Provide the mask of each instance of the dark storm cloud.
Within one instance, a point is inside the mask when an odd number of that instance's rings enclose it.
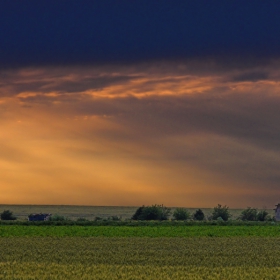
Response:
[[[246,81],[250,81],[254,82],[262,80],[267,80],[269,77],[268,73],[267,73],[263,71],[259,71],[255,72],[255,71],[253,72],[247,72],[237,75],[232,78],[233,81],[238,82]]]
[[[280,5],[279,1],[204,1],[115,1],[111,0],[99,1],[87,1],[79,2],[71,0],[65,1],[27,1],[1,1],[0,18],[0,67],[52,65],[120,63],[149,60],[190,58],[199,56],[208,57],[220,55],[226,57],[249,57],[260,60],[264,57],[279,56],[280,38],[280,27],[279,23]]]
[[[139,158],[148,158],[159,164],[164,158],[171,165],[179,163],[195,166],[202,170],[207,170],[234,184],[236,191],[242,189],[246,185],[257,192],[262,190],[273,191],[279,184],[279,175],[280,153],[279,145],[280,133],[280,115],[279,111],[280,99],[276,94],[266,98],[264,94],[255,94],[251,92],[239,94],[228,93],[224,96],[217,90],[212,92],[207,94],[180,97],[176,96],[163,96],[159,98],[155,96],[141,99],[129,97],[120,99],[116,98],[113,103],[103,99],[80,103],[75,108],[77,114],[88,115],[111,116],[113,121],[126,128],[126,132],[112,131],[105,131],[101,133],[102,137],[114,139],[114,143],[134,143],[141,151]]]
[[[34,69],[6,72],[0,78],[0,96],[17,97],[25,106],[39,103],[48,106],[55,102],[62,103],[54,106],[54,111],[61,106],[61,111],[68,110],[76,115],[86,115],[111,116],[126,127],[130,127],[137,139],[143,138],[154,139],[171,135],[185,135],[199,133],[214,134],[239,139],[273,150],[279,150],[280,99],[278,94],[277,77],[278,69],[268,66],[261,70],[256,67],[236,72],[228,70],[222,74],[220,64],[207,71],[207,63],[198,68],[202,71],[194,71],[192,65],[182,64],[174,68],[168,65],[152,66],[137,66],[125,68],[89,69],[79,70],[62,68],[38,70]],[[161,95],[164,90],[168,90],[168,95]],[[244,89],[243,81],[247,81]],[[269,77],[276,76],[274,80]],[[191,91],[187,94],[185,90]]]
[[[76,106],[76,110],[80,110],[81,114],[111,115],[121,119],[124,124],[131,127],[137,137],[141,137],[153,139],[177,135],[187,135],[199,133],[220,135],[225,137],[229,137],[242,140],[255,145],[259,145],[265,148],[279,151],[280,127],[279,129],[280,117],[279,109],[280,103],[280,98],[276,96],[265,98],[261,95],[256,95],[249,93],[236,96],[234,94],[230,94],[224,97],[212,93],[211,97],[208,95],[177,97],[151,97],[143,99],[131,98],[116,99],[112,102],[105,100],[101,100],[87,101]],[[132,128],[137,126],[137,130]]]
[[[0,98],[17,95],[24,92],[45,94],[48,93],[55,92],[59,98],[65,98],[63,94],[80,93],[89,90],[100,90],[107,87],[128,82],[142,77],[139,75],[124,75],[111,73],[107,74],[93,73],[89,70],[85,70],[78,74],[77,68],[73,73],[70,69],[50,69],[26,69],[18,71],[0,71]],[[48,96],[39,96],[40,100],[48,100]],[[36,99],[36,96],[25,99],[30,101]],[[75,99],[79,97],[78,95],[76,96],[72,96],[71,99]]]
[[[62,82],[57,85],[51,85],[44,89],[47,90],[53,90],[61,92],[82,92],[88,90],[96,90],[113,85],[120,83],[125,83],[123,82],[129,81],[133,79],[133,77],[125,76],[116,76],[118,77],[110,76],[101,77],[81,78],[80,80],[76,81],[68,81]]]

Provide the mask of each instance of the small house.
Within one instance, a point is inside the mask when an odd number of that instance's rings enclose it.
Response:
[[[280,221],[280,203],[276,204],[278,205],[274,205],[277,207],[273,210],[275,210],[275,217],[276,221]]]
[[[46,221],[50,219],[51,215],[52,214],[45,214],[39,213],[41,214],[30,214],[28,217],[28,221]]]

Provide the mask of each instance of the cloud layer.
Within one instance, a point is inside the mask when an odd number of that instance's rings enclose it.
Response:
[[[218,60],[190,60],[180,62],[165,62],[84,67],[39,67],[2,70],[0,74],[0,96],[1,156],[0,160],[3,203],[35,203],[129,205],[160,203],[193,207],[211,207],[218,203],[226,203],[233,207],[262,206],[273,207],[280,179],[279,175],[280,153],[279,149],[280,121],[279,71],[277,60],[255,65],[249,62],[233,66]]]

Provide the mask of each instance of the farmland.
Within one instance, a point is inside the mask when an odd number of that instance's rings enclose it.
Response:
[[[227,222],[217,221],[138,221],[124,220],[131,217],[136,208],[132,207],[123,208],[107,207],[102,208],[67,206],[16,206],[9,208],[19,217],[18,221],[0,221],[0,279],[113,279],[173,279],[280,279],[280,257],[278,253],[280,249],[280,225],[272,221],[256,222],[231,221]],[[28,222],[25,217],[31,212],[50,212],[65,216],[70,220],[54,222]],[[123,221],[104,220],[96,221],[91,217],[98,216],[106,218],[116,214],[123,217]],[[85,217],[89,221],[79,222],[74,219]],[[232,215],[238,215],[239,210],[234,210]],[[211,209],[205,209],[206,213],[211,213]]]
[[[280,249],[280,237],[229,237],[169,238],[125,237],[39,237],[15,237],[11,238],[1,237],[0,242],[1,251],[0,258],[0,279],[127,279],[263,279],[280,279],[280,257],[277,253]]]
[[[184,238],[195,237],[248,237],[252,236],[263,237],[280,237],[280,227],[278,224],[272,225],[253,225],[249,226],[245,225],[233,226],[235,225],[199,225],[185,226],[182,224],[181,226],[155,225],[151,224],[151,226],[81,226],[64,226],[66,225],[56,226],[49,225],[44,226],[28,225],[29,226],[21,225],[0,225],[0,237],[103,237],[150,237],[154,238],[167,237],[173,238],[180,237]]]

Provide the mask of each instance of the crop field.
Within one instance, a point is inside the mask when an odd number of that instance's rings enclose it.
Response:
[[[202,237],[176,238],[121,237],[1,237],[0,242],[0,279],[113,279],[230,279],[280,279],[280,258],[279,254],[280,248],[280,237]]]
[[[0,237],[149,237],[153,238],[166,237],[183,237],[248,237],[252,236],[263,237],[280,237],[280,226],[276,224],[274,225],[259,225],[261,226],[254,225],[250,226],[216,225],[171,226],[75,226],[77,225],[69,226],[62,225],[60,226],[41,226],[31,225],[27,226],[23,225],[0,225]]]
[[[188,279],[219,279],[223,280],[238,279],[280,279],[280,224],[273,222],[241,222],[237,221],[229,222],[183,222],[165,221],[161,222],[153,221],[124,221],[125,218],[130,218],[137,208],[133,207],[119,207],[61,206],[22,206],[6,207],[2,205],[0,211],[7,209],[11,210],[19,217],[19,221],[1,221],[0,226],[0,280],[25,279],[108,279],[112,280],[119,279],[157,279],[165,280]],[[33,213],[48,212],[68,217],[70,221],[53,223],[43,222],[30,222],[26,221],[27,214]],[[75,219],[83,217],[93,221],[95,216],[105,218],[113,215],[121,216],[123,221],[94,222],[76,223]],[[230,210],[237,217],[242,210]],[[204,209],[204,212],[210,214],[212,209]]]

